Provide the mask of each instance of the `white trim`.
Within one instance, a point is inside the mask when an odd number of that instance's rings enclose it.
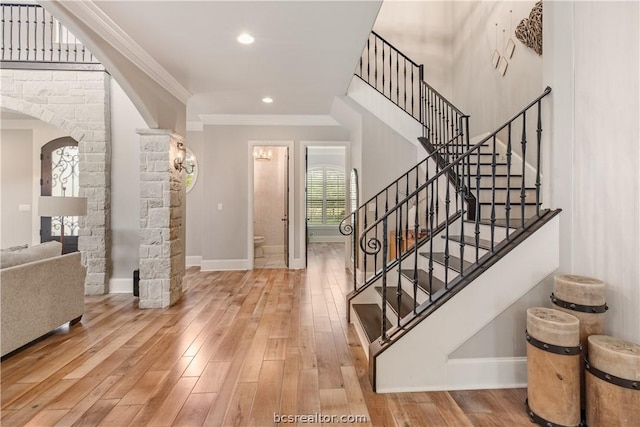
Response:
[[[247,270],[252,269],[252,262],[246,259],[241,259],[237,260],[201,260],[201,271],[224,271]]]
[[[133,294],[133,278],[129,279],[125,278],[111,278],[109,281],[109,293],[111,294],[128,293]]]
[[[202,257],[200,256],[187,256],[185,257],[186,267],[200,267],[202,264]]]
[[[187,121],[186,124],[186,130],[189,131],[203,131],[204,126],[202,122],[200,121]]]
[[[446,362],[446,370],[449,375],[445,390],[470,390],[516,388],[527,388],[527,357],[505,357],[503,358],[483,358],[453,359]],[[378,393],[392,393],[418,391],[424,392],[433,391],[443,391],[443,386],[419,386],[414,388],[390,387],[382,391],[378,389]]]
[[[257,126],[341,126],[338,122],[329,115],[298,115],[256,114],[200,114],[199,117],[204,125],[220,125]]]
[[[99,34],[120,53],[161,86],[183,103],[186,104],[192,94],[183,86],[147,52],[91,0],[84,1],[58,2],[88,26]]]
[[[304,258],[295,258],[290,262],[289,269],[305,269],[306,267]]]

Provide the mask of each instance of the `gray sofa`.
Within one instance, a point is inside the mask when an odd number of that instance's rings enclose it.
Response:
[[[3,356],[42,336],[67,322],[78,323],[84,312],[84,283],[86,271],[81,262],[81,256],[79,252],[63,255],[50,256],[52,248],[43,248],[34,247],[9,253],[3,251],[0,255],[2,269],[0,269],[0,297],[1,301],[0,312],[1,324],[0,347],[0,356]],[[28,262],[16,265],[21,259]],[[28,254],[28,249],[37,255]],[[61,253],[61,246],[57,254]]]

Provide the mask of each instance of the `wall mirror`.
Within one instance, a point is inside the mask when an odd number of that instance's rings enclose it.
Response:
[[[191,149],[187,148],[186,149],[185,167],[186,177],[185,181],[186,189],[187,194],[192,189],[195,184],[197,180],[199,170],[196,156]]]

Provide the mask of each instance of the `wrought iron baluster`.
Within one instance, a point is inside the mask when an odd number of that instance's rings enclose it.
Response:
[[[429,216],[429,232],[428,237],[429,241],[428,266],[429,295],[429,301],[433,301],[432,297],[433,295],[432,289],[433,277],[433,251],[434,229],[434,216],[436,212],[434,208],[434,183],[437,183],[437,181],[433,181],[429,186],[431,191],[430,205]]]
[[[522,171],[521,196],[520,194],[521,202],[521,228],[524,228],[525,220],[526,187],[525,182],[526,180],[525,171],[526,163],[526,148],[527,144],[526,129],[526,109],[522,114],[522,139],[521,143],[522,149]]]
[[[388,342],[387,329],[387,319],[386,315],[387,309],[387,275],[383,273],[382,278],[382,319],[381,326],[382,332],[381,331],[382,342]],[[383,233],[382,256],[382,262],[383,272],[386,272],[387,262],[388,234],[388,228],[387,217],[385,217],[382,222]]]
[[[413,252],[414,258],[413,281],[413,311],[416,315],[417,303],[417,290],[419,281],[418,268],[418,245],[420,241],[420,234],[419,227],[420,229],[419,218],[419,196],[417,192],[415,197],[414,228],[414,242]],[[417,183],[417,174],[416,175],[416,185]]]
[[[506,203],[505,211],[506,221],[506,240],[508,241],[510,237],[510,220],[511,202],[510,198],[511,186],[511,175],[512,153],[512,125],[511,121],[508,125],[508,132],[507,151],[506,155],[507,169],[507,180]]]
[[[51,14],[49,17],[50,41],[49,45],[50,57],[50,61],[53,61],[53,48],[54,42],[53,44],[54,36],[54,22],[53,17]]]
[[[400,102],[400,97],[399,88],[400,84],[399,59],[399,52],[396,51],[396,99],[399,106]]]
[[[445,272],[444,275],[444,279],[445,289],[448,289],[449,279],[449,260],[450,256],[449,247],[449,234],[450,202],[450,175],[451,169],[447,168],[445,173],[446,177],[445,182],[446,189],[445,196],[445,239],[444,268]]]
[[[11,60],[15,59],[13,57],[13,5],[12,5],[8,7],[10,12],[9,15],[9,30],[10,28],[9,35],[9,59]]]
[[[396,254],[398,262],[397,266],[398,276],[398,281],[396,290],[397,304],[397,326],[400,327],[401,314],[402,290],[402,248],[399,244]],[[397,234],[401,234],[403,232],[404,228],[402,219],[403,215],[403,205],[397,205],[398,207],[397,219],[398,223]],[[401,242],[404,237],[406,242],[408,236],[404,236],[400,235],[399,241]],[[383,272],[386,277],[386,267]]]
[[[27,16],[26,17],[25,21],[26,25],[26,58],[27,62],[29,60],[30,50],[30,30],[29,32],[30,26],[30,22],[29,17],[30,19],[29,7],[27,7],[25,11]]]
[[[480,218],[481,214],[480,205],[481,183],[481,146],[477,148],[476,163],[476,191],[477,195],[476,200],[476,211],[474,229],[475,236],[476,256],[476,263],[478,263],[479,259],[480,233]]]
[[[536,214],[539,218],[540,214],[541,202],[540,196],[541,184],[541,153],[542,131],[541,104],[541,99],[537,103],[537,115],[538,113],[537,122],[537,155],[536,178]]]
[[[4,61],[5,57],[5,11],[6,7],[3,5],[1,6],[2,10],[1,22],[2,30],[1,46],[2,52],[2,58]]]
[[[494,134],[492,138],[492,160],[491,167],[492,171],[491,173],[492,177],[491,194],[491,217],[490,215],[491,227],[490,231],[491,233],[491,252],[494,252],[495,234],[496,212],[495,213],[496,201],[496,169],[497,165],[496,142],[496,135]]]
[[[21,31],[22,23],[21,18],[22,20],[22,8],[18,6],[18,17],[17,36],[18,40],[17,51],[18,51],[17,60],[21,60],[22,52],[21,46],[22,38]]]

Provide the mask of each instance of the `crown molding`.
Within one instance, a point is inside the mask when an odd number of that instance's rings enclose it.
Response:
[[[91,0],[82,1],[71,1],[67,2],[57,1],[60,6],[64,7],[100,35],[119,52],[151,78],[185,105],[192,94],[183,86],[164,68]]]
[[[249,126],[341,126],[338,122],[329,115],[280,115],[274,114],[270,115],[258,114],[200,114],[199,117],[204,125],[226,125]]]

